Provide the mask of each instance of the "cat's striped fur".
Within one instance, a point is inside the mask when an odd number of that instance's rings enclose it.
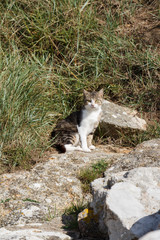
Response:
[[[98,92],[88,92],[84,90],[84,105],[82,109],[80,111],[74,112],[71,114],[65,119],[58,121],[58,122],[56,126],[53,130],[51,134],[51,137],[53,141],[53,146],[57,148],[60,152],[71,151],[78,150],[88,152],[95,148],[92,144],[93,135],[99,123],[101,115],[101,108],[103,97],[103,89],[102,89]]]

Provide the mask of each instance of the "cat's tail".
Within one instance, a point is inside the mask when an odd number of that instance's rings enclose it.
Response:
[[[56,148],[56,150],[60,153],[64,153],[70,151],[82,151],[82,149],[79,145],[79,134],[77,133],[73,133],[71,134],[70,132],[58,133],[57,132],[53,130],[51,134],[52,147]]]
[[[58,152],[61,153],[65,153],[66,151],[66,149],[64,145],[56,144],[52,147],[55,147]]]
[[[65,148],[64,144],[63,144],[56,143],[55,139],[56,141],[56,136],[57,136],[56,132],[54,130],[51,132],[50,139],[52,143],[51,146],[56,149],[59,153],[65,153],[66,152],[66,148]]]
[[[71,144],[67,144],[63,145],[59,144],[55,144],[53,147],[57,148],[56,149],[59,153],[63,153],[73,151],[83,151],[81,147],[79,146],[75,146]]]

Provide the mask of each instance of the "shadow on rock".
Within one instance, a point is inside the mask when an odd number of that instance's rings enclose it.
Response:
[[[130,230],[132,231],[130,232],[136,233],[137,236],[140,237],[144,236],[146,233],[157,230],[160,225],[160,209],[159,211],[155,213],[144,217],[140,219],[136,222],[133,225]]]
[[[90,240],[96,240],[94,239],[102,240],[106,240],[99,231],[98,228],[98,217],[97,219],[95,214],[94,216],[93,209],[87,208],[80,213],[78,214],[72,214],[66,215],[68,214],[63,214],[62,219],[63,225],[64,223],[64,228],[67,232],[67,235],[71,236],[73,239]]]

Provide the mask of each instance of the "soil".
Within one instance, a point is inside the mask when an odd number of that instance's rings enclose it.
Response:
[[[143,2],[143,4],[137,10],[136,8],[135,14],[128,19],[125,23],[118,28],[118,32],[122,35],[134,36],[133,37],[138,41],[136,42],[140,42],[144,44],[151,45],[157,49],[159,49],[160,47],[160,23],[159,14],[160,2],[157,0],[147,1],[147,0]]]

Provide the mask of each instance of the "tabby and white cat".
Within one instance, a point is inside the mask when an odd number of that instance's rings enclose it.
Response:
[[[56,126],[53,130],[51,134],[51,138],[53,139],[53,146],[57,148],[60,152],[72,151],[76,150],[80,151],[89,152],[96,148],[92,144],[93,135],[99,123],[101,116],[101,111],[102,113],[101,107],[103,99],[103,89],[99,90],[101,91],[95,92],[89,92],[85,90],[84,91],[84,106],[80,111],[74,112],[71,114],[65,119],[58,122]]]

